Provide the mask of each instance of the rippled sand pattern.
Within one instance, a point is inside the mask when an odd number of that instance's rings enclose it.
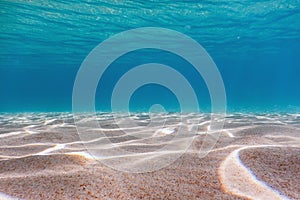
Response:
[[[156,150],[155,156],[163,156],[179,153],[175,151],[159,151],[160,148],[167,144],[179,145],[186,140],[194,139],[192,144],[184,154],[173,163],[160,170],[146,173],[126,173],[110,168],[92,157],[85,148],[77,133],[72,114],[68,113],[26,113],[22,114],[0,114],[0,199],[168,199],[300,199],[300,130],[300,115],[294,114],[245,114],[237,113],[227,116],[225,126],[216,145],[206,157],[200,159],[198,153],[209,126],[210,119],[208,115],[200,114],[187,114],[180,117],[176,114],[161,115],[160,118],[168,118],[167,123],[147,128],[149,117],[145,114],[137,114],[130,117],[136,121],[137,127],[128,126],[129,133],[120,131],[115,123],[126,127],[126,118],[120,114],[114,121],[110,114],[98,114],[97,119],[101,125],[101,129],[93,132],[104,131],[107,137],[113,143],[105,149],[113,151],[115,146],[132,153],[137,158],[145,156],[144,162],[149,162],[147,155]],[[172,140],[173,135],[178,131],[177,126],[181,123],[186,128],[179,140]],[[89,142],[97,147],[101,138]],[[198,121],[197,129],[188,123]],[[105,158],[112,161],[117,162],[119,158]],[[133,160],[124,155],[122,159]],[[81,120],[89,120],[88,116]]]

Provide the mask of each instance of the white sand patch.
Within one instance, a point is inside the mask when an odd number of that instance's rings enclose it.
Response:
[[[0,133],[0,138],[2,138],[12,136],[19,135],[23,133],[22,131],[14,131],[16,132],[12,132],[1,134]]]
[[[54,151],[56,151],[62,149],[67,145],[64,144],[56,144],[55,146],[47,149],[36,154],[34,155],[50,155],[48,154]]]
[[[234,134],[230,132],[231,131],[225,130],[224,131],[228,136],[232,138],[236,136],[232,135]]]
[[[153,136],[155,137],[156,135],[156,137],[159,136],[163,136],[171,134],[175,132],[176,130],[172,128],[162,128],[164,129],[159,129],[156,131],[155,132]]]
[[[15,198],[4,193],[0,192],[0,200],[20,200],[20,198]]]
[[[219,168],[218,172],[220,177],[220,180],[222,184],[222,188],[228,193],[234,194],[243,197],[253,199],[271,199],[275,200],[288,199],[287,197],[280,194],[280,192],[275,190],[270,187],[264,182],[257,179],[254,175],[251,170],[246,167],[241,161],[239,157],[239,152],[243,150],[252,148],[271,147],[278,147],[282,145],[254,145],[252,146],[246,146],[233,151],[232,153],[228,155]]]

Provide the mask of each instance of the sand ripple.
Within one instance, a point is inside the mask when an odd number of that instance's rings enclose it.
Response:
[[[158,116],[157,119],[169,119],[161,129],[153,125],[150,130],[142,127],[149,124],[149,117],[145,114],[138,114],[131,116],[136,121],[137,127],[128,126],[125,133],[119,130],[112,116],[108,113],[102,113],[96,116],[111,144],[103,142],[103,138],[94,137],[93,140],[82,142],[77,133],[71,113],[25,113],[23,114],[4,114],[0,116],[0,199],[6,199],[10,196],[23,199],[132,199],[136,198],[159,199],[299,199],[300,159],[299,155],[300,143],[300,117],[295,114],[249,114],[237,113],[228,115],[224,129],[214,149],[205,157],[200,159],[198,155],[199,149],[203,143],[206,132],[209,128],[209,116],[202,114],[188,114],[183,116],[185,124],[180,124],[185,127],[181,136],[174,139],[173,135],[177,133],[180,119],[176,113]],[[94,159],[87,151],[83,143],[96,147],[101,143],[107,152],[113,152],[118,148],[131,153],[127,155],[118,155],[102,158],[110,162],[127,161],[129,169],[133,166],[157,164],[152,162],[153,158],[167,159],[171,155],[178,154],[176,147],[189,140],[193,140],[192,144],[183,156],[179,157],[174,163],[158,171],[139,174],[133,174],[117,171],[106,166]],[[161,148],[167,144],[175,147],[167,151]],[[126,119],[121,114],[117,121],[124,123]],[[197,129],[189,124],[199,121]],[[90,133],[97,135],[97,129],[92,129]],[[81,119],[89,122],[89,117]]]

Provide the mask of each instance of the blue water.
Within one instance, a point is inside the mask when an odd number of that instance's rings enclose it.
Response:
[[[91,1],[28,1],[0,0],[0,112],[47,111],[72,111],[72,90],[76,74],[82,62],[89,52],[101,42],[117,33],[134,28],[145,27],[162,27],[178,31],[191,37],[200,43],[212,57],[222,75],[225,86],[227,98],[227,106],[229,111],[279,111],[300,112],[300,0],[250,1],[230,1],[226,0],[214,1],[129,1],[125,2],[121,0]],[[97,90],[96,99],[96,109],[110,111],[110,99],[114,84],[127,70],[137,65],[149,62],[164,63],[178,70],[187,77],[196,92],[202,110],[210,110],[210,99],[205,83],[189,66],[186,62],[177,56],[157,50],[141,50],[141,51],[129,53],[127,58],[120,58],[111,65],[101,83],[105,90]],[[153,104],[161,104],[169,111],[180,111],[179,104],[175,95],[166,88],[158,85],[147,85],[138,89],[131,98],[130,109],[134,111],[141,111],[146,110]]]

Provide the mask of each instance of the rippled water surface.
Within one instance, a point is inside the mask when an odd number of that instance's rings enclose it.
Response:
[[[299,110],[300,102],[299,84],[300,64],[299,58],[300,52],[300,0],[257,1],[253,0],[241,1],[129,1],[58,1],[31,1],[1,0],[0,5],[0,111],[71,111],[71,104],[72,90],[75,77],[82,61],[93,48],[101,42],[119,32],[134,28],[150,26],[169,28],[186,34],[199,42],[209,53],[217,65],[222,75],[226,90],[229,110],[285,110],[292,111]],[[166,104],[166,108],[176,110],[178,105],[172,94],[162,88],[150,87],[136,94],[132,104],[132,110],[138,110],[154,103]],[[120,76],[121,66],[132,66],[143,63],[152,62],[160,62],[177,67],[188,68],[184,63],[177,59],[170,58],[161,52],[151,53],[144,52],[141,56],[134,54],[116,64],[109,77]],[[109,109],[109,95],[116,80],[111,77],[103,81],[107,90],[102,93],[105,98],[99,97],[98,105],[99,109]],[[199,98],[203,99],[202,107],[206,108],[209,103],[209,98],[204,83],[195,81],[196,77],[188,77],[196,91]],[[166,102],[157,96],[162,96],[171,100]]]

